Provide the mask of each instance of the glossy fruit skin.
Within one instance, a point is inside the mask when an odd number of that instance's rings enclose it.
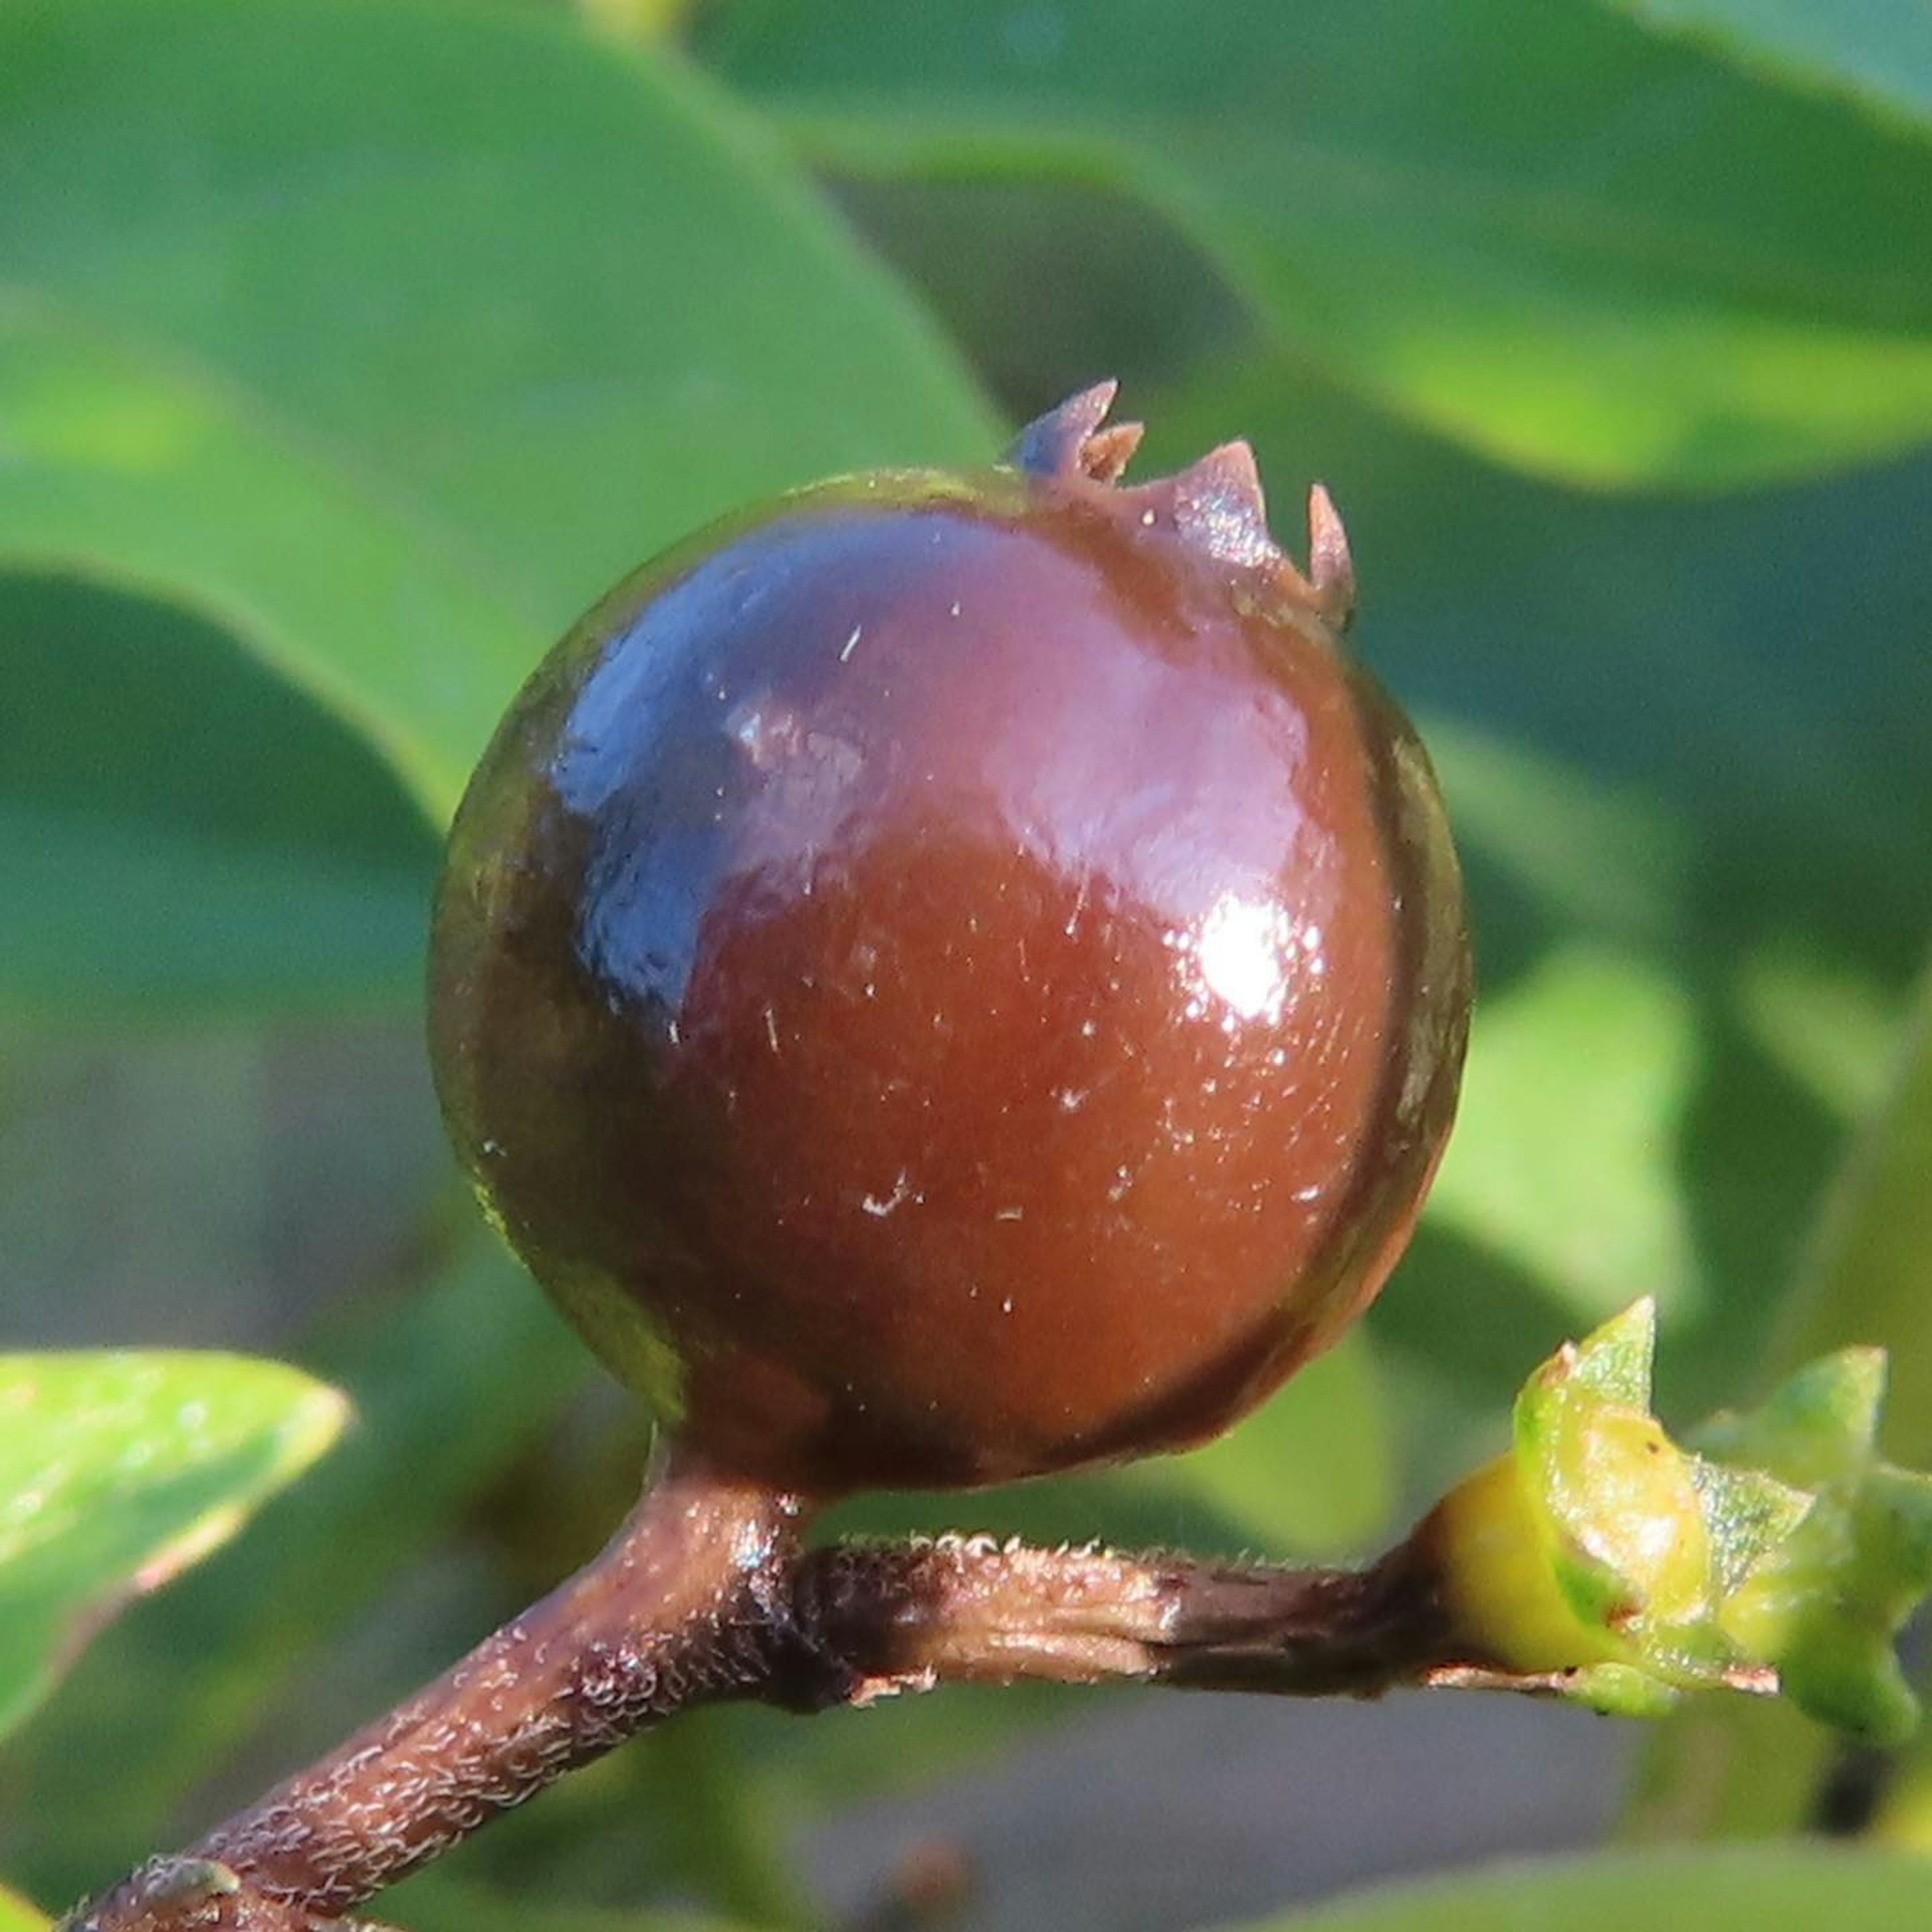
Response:
[[[1347,1328],[1402,1248],[1454,1114],[1469,994],[1461,883],[1433,777],[1412,728],[1337,644],[1307,586],[1280,560],[1182,534],[1159,490],[1123,490],[1062,464],[1054,470],[898,474],[832,482],[706,532],[636,574],[573,629],[525,686],[481,763],[456,822],[434,924],[431,1036],[440,1094],[458,1152],[493,1218],[603,1358],[717,1462],[798,1492],[980,1484],[1191,1444],[1219,1431]]]

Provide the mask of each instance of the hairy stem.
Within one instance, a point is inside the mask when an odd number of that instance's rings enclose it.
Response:
[[[718,1476],[694,1458],[673,1454],[609,1544],[588,1564],[418,1694],[202,1837],[178,1858],[156,1861],[72,1921],[100,1932],[194,1927],[308,1928],[347,1910],[421,1866],[558,1778],[681,1707],[763,1690],[787,1620],[784,1580],[796,1554],[800,1508],[794,1499]]]
[[[1211,1565],[1186,1557],[1128,1557],[1102,1550],[1044,1550],[981,1538],[946,1538],[909,1548],[856,1545],[809,1552],[800,1560],[793,1593],[796,1624],[811,1635],[813,1652],[848,1672],[847,1702],[946,1682],[1010,1682],[1027,1678],[1078,1683],[1120,1678],[1190,1688],[1305,1695],[1376,1693],[1441,1666],[1478,1660],[1452,1655],[1427,1550],[1412,1540],[1366,1570],[1292,1570]]]
[[[692,1459],[673,1456],[600,1556],[413,1698],[172,1858],[155,1860],[68,1922],[86,1932],[316,1932],[577,1766],[677,1711],[717,1700],[754,1699],[804,1712],[949,1682],[1130,1681],[1299,1695],[1372,1694],[1406,1682],[1508,1682],[1457,1640],[1442,1603],[1432,1541],[1425,1529],[1366,1570],[1297,1571],[1084,1550],[1040,1550],[975,1537],[803,1549],[798,1500],[728,1480]]]

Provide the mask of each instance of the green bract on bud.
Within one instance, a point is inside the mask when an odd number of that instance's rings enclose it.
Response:
[[[1647,1714],[1696,1689],[1783,1690],[1812,1716],[1862,1736],[1890,1740],[1911,1729],[1917,1710],[1891,1649],[1898,1627],[1932,1585],[1932,1480],[1883,1464],[1873,1448],[1886,1365],[1880,1351],[1851,1350],[1804,1368],[1754,1413],[1716,1418],[1688,1448],[1672,1440],[1650,1410],[1655,1313],[1646,1300],[1552,1358],[1530,1378],[1514,1406],[1513,1448],[1453,1490],[1424,1525],[1459,1637],[1498,1676],[1515,1677],[1604,1710]]]
[[[1754,1568],[1724,1608],[1725,1630],[1737,1646],[1774,1664],[1787,1695],[1816,1717],[1880,1743],[1906,1736],[1918,1720],[1918,1702],[1905,1683],[1892,1646],[1898,1628],[1932,1586],[1932,1479],[1886,1464],[1875,1450],[1888,1365],[1882,1350],[1854,1348],[1815,1362],[1792,1376],[1754,1412],[1716,1418],[1698,1437],[1702,1448],[1727,1466],[1755,1465],[1810,1491],[1814,1498],[1803,1521]]]

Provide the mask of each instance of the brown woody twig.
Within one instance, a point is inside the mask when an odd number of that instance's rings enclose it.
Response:
[[[1502,1678],[1454,1636],[1426,1528],[1366,1570],[1291,1570],[1213,1565],[1181,1556],[1125,1556],[1096,1548],[1042,1550],[975,1537],[807,1548],[799,1500],[730,1480],[690,1458],[673,1458],[599,1556],[416,1696],[173,1857],[155,1860],[70,1917],[69,1932],[312,1932],[355,1924],[343,1916],[556,1778],[676,1712],[723,1700],[758,1700],[805,1712],[953,1682],[1125,1681],[1293,1695],[1373,1695],[1401,1684]]]

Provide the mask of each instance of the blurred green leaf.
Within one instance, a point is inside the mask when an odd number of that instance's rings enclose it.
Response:
[[[44,1932],[51,1922],[16,1894],[0,1886],[0,1932]]]
[[[1133,1473],[1153,1491],[1191,1494],[1266,1552],[1311,1556],[1358,1552],[1388,1523],[1395,1502],[1394,1457],[1387,1407],[1366,1340],[1358,1334],[1298,1373],[1259,1409],[1214,1442],[1182,1456],[1153,1459]]]
[[[827,191],[873,248],[922,295],[1015,422],[1030,422],[1057,400],[1084,388],[1102,371],[1119,381],[1134,414],[1150,384],[1169,380],[1241,343],[1250,332],[1249,309],[1200,242],[1125,187],[1030,172],[932,176],[841,174],[827,178]]]
[[[1884,1438],[1888,1451],[1904,1461],[1932,1461],[1932,976],[1924,982],[1913,1018],[1897,1048],[1886,1090],[1860,1130],[1820,1222],[1778,1339],[1778,1359],[1786,1362],[1848,1342],[1882,1346],[1892,1358],[1892,1393]]]
[[[451,1877],[446,1868],[436,1866],[383,1894],[382,1910],[393,1912],[414,1932],[734,1932],[734,1928],[766,1927],[770,1922],[753,1918],[739,1922],[692,1912],[604,1909],[518,1893],[500,1892]]]
[[[1820,1928],[1858,1925],[1870,1932],[1913,1932],[1932,1915],[1932,1867],[1911,1857],[1803,1845],[1760,1846],[1732,1850],[1650,1855],[1604,1854],[1501,1867],[1476,1874],[1396,1885],[1251,1925],[1253,1932],[1820,1932]]]
[[[343,725],[304,701],[220,633],[182,612],[59,579],[0,578],[0,899],[14,914],[0,962],[0,1008],[36,1020],[169,1018],[271,1005],[278,1009],[418,1001],[435,843],[394,778]]]
[[[275,1717],[278,1698],[312,1646],[381,1595],[399,1568],[530,1441],[589,1366],[580,1344],[490,1236],[466,1230],[410,1295],[379,1294],[308,1352],[352,1400],[357,1421],[335,1455],[275,1506],[256,1534],[106,1634],[58,1700],[0,1764],[0,1809],[18,1791],[34,1794],[10,1818],[13,1864],[42,1896],[76,1894],[167,1840],[177,1806],[238,1742]],[[100,1738],[124,1741],[104,1766]]]
[[[574,0],[575,5],[589,22],[620,39],[644,40],[675,38],[683,28],[697,0]]]
[[[800,1882],[788,1864],[770,1801],[772,1794],[754,1778],[736,1735],[727,1726],[681,1724],[670,1726],[650,1742],[659,1802],[652,1814],[673,1868],[712,1905],[748,1924],[768,1928],[805,1928],[813,1922]]]
[[[1574,1314],[1591,1321],[1640,1292],[1682,1308],[1698,1286],[1673,1144],[1696,1074],[1696,1028],[1681,990],[1657,967],[1578,945],[1552,954],[1522,981],[1478,1006],[1459,1124],[1431,1198],[1431,1211],[1443,1225],[1479,1240],[1540,1279]],[[1580,1096],[1579,1070],[1587,1074],[1587,1100]]]
[[[1832,1113],[1849,1124],[1878,1104],[1896,1048],[1902,1020],[1898,1003],[1865,971],[1844,962],[1819,957],[1815,935],[1802,943],[1794,936],[1769,942],[1743,961],[1737,974],[1738,1017],[1756,1044]]]
[[[1449,717],[1426,716],[1420,721],[1460,845],[1474,849],[1570,925],[1654,943],[1667,940],[1680,929],[1687,908],[1692,843],[1686,828],[1648,794],[1586,773],[1526,743]]]
[[[938,338],[752,130],[688,71],[586,34],[563,15],[367,0],[296,0],[267,10],[239,0],[108,0],[82,8],[29,0],[0,17],[0,560],[106,575],[195,608],[365,733],[439,818],[447,812],[487,730],[541,647],[610,582],[669,539],[728,506],[845,466],[990,454],[994,431]]]
[[[100,1352],[0,1355],[0,1735],[28,1716],[87,1642],[134,1598],[156,1589],[231,1537],[264,1498],[306,1468],[337,1437],[348,1411],[338,1394],[282,1365],[223,1355]]]
[[[1880,1794],[1876,1814],[1868,1826],[1868,1841],[1913,1852],[1922,1858],[1932,1852],[1932,1754],[1922,1745],[1899,1768]]]
[[[733,0],[700,27],[699,46],[728,79],[782,111],[808,154],[854,176],[1049,174],[1134,191],[1208,244],[1279,341],[1305,348],[1361,389],[1476,447],[1556,475],[1600,483],[1718,486],[1840,466],[1912,446],[1932,428],[1932,146],[1875,126],[1851,106],[1782,87],[1599,8],[1491,0],[1446,9],[1426,0],[1377,0],[1340,10],[1085,0],[1030,10],[987,0],[939,9],[900,0]]]
[[[1924,128],[1932,122],[1932,16],[1918,0],[1615,0],[1615,3],[1646,26],[1678,34],[1731,55],[1747,68],[1760,68],[1802,86],[1846,94],[1862,104]]]
[[[431,808],[447,808],[462,781],[461,748],[478,742],[488,722],[478,702],[485,692],[500,699],[532,655],[533,622],[496,581],[501,566],[446,554],[450,541],[381,503],[380,488],[361,489],[308,448],[299,429],[279,432],[262,406],[170,352],[92,329],[81,305],[41,295],[28,308],[15,298],[0,308],[0,418],[8,422],[12,460],[0,468],[0,557],[44,570],[92,572],[179,602],[223,627],[377,744]],[[0,98],[0,130],[30,119]],[[0,225],[0,246],[17,259],[22,245]],[[100,18],[89,8],[64,16],[76,25]],[[4,64],[6,20],[0,18],[0,62]]]

